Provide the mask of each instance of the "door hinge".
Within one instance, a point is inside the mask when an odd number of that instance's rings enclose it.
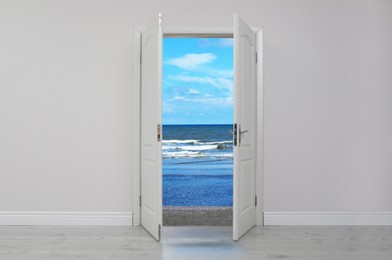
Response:
[[[255,196],[255,207],[257,207],[257,196]]]
[[[238,128],[238,124],[236,123],[234,124],[233,139],[233,145],[236,146],[237,146],[237,142]]]
[[[162,15],[163,14],[159,13],[159,19],[157,20],[159,20],[158,24],[159,28],[162,28]]]
[[[159,223],[158,228],[158,239],[160,242],[161,238],[161,226]]]
[[[159,124],[157,124],[157,141],[160,142],[161,140],[161,125]]]
[[[258,62],[258,53],[256,51],[255,56],[255,60],[257,64]]]
[[[140,52],[140,64],[142,64],[142,52]]]
[[[142,198],[143,197],[139,196],[139,205],[141,208],[142,204]]]

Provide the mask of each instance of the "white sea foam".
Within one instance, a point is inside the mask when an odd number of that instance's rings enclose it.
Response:
[[[232,143],[232,140],[218,141],[206,142],[202,142],[199,140],[179,140],[173,139],[171,140],[162,140],[162,143],[169,144],[211,144],[209,145],[216,144],[228,144]]]
[[[220,157],[233,157],[233,154],[231,153],[225,153],[223,154],[218,154],[215,156]]]
[[[212,144],[210,145],[185,145],[183,146],[163,145],[162,149],[165,150],[176,150],[193,151],[203,151],[219,149],[217,144]]]
[[[227,153],[226,148],[231,148],[232,140],[220,141],[202,142],[199,140],[180,140],[174,139],[172,140],[163,140],[162,151],[163,158],[188,158],[195,157],[202,158],[200,157],[221,158],[226,158],[233,157],[232,153]]]
[[[215,145],[220,144],[230,144],[233,142],[231,141],[218,141],[214,142],[204,142],[201,144],[207,144],[205,145],[209,144],[213,145],[211,144],[217,144]]]
[[[174,139],[172,140],[162,140],[162,143],[171,144],[185,144],[196,143],[200,141],[198,140],[178,140]]]
[[[172,152],[174,151],[170,151],[168,152],[162,152],[163,159],[164,158],[196,158],[200,157],[219,158],[232,158],[234,154],[230,153],[206,153],[187,151],[178,151]]]
[[[162,150],[173,151],[198,151],[202,152],[203,151],[212,150],[216,149],[216,145],[210,145],[208,146],[164,146],[163,145]]]
[[[175,152],[163,152],[162,155],[165,158],[176,158],[193,157],[201,157],[206,156],[198,152],[186,151],[177,151]]]
[[[181,146],[175,147],[181,150],[196,151],[210,150],[218,148],[217,147],[217,145],[197,145],[193,146]]]

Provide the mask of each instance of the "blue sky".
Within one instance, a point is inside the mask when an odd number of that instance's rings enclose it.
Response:
[[[162,96],[162,120],[163,124],[233,124],[233,43],[232,39],[226,38],[164,38],[163,45],[163,73]]]

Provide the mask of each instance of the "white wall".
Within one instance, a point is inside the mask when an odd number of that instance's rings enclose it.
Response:
[[[132,130],[132,48],[134,27],[146,25],[158,12],[163,12],[166,26],[231,26],[233,13],[238,13],[253,26],[264,25],[265,53],[265,193],[264,204],[266,212],[323,211],[392,211],[392,1],[386,1],[226,1],[184,1],[180,0],[160,1],[91,0],[71,1],[29,1],[1,0],[0,5],[0,212],[28,211],[55,212],[130,212],[132,208],[131,134]]]
[[[329,1],[301,4],[288,1],[284,7],[277,5],[266,13],[265,32],[265,211],[392,211],[392,1]]]

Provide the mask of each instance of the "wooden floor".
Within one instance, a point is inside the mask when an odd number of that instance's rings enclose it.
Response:
[[[231,237],[231,228],[225,227],[164,227],[162,243],[158,243],[147,234],[142,228],[118,227],[73,227],[51,226],[0,226],[0,260],[24,259],[28,260],[39,259],[105,259],[109,260],[120,259],[168,259],[172,260],[181,259],[189,260],[198,259],[212,259],[216,260],[245,259],[310,259],[348,259],[357,260],[366,259],[370,260],[379,259],[392,260],[392,227],[373,227],[355,226],[341,227],[319,227],[315,226],[309,227],[275,227],[271,226],[254,228],[238,242],[232,242]]]

